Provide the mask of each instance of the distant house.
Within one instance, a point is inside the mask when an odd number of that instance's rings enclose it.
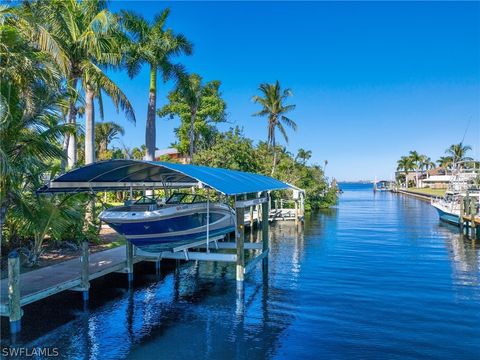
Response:
[[[446,169],[439,167],[425,171],[418,172],[412,171],[407,174],[403,171],[397,171],[396,174],[397,179],[401,175],[406,176],[406,182],[411,184],[412,183],[416,184],[418,177],[418,187],[421,188],[427,187],[434,188],[447,188],[449,182],[451,178],[451,175],[447,174]]]
[[[175,148],[168,148],[166,149],[157,149],[155,152],[155,159],[156,161],[167,160],[172,160],[180,163],[185,164],[189,163],[190,158],[188,157],[182,156],[179,151]]]
[[[444,189],[448,187],[448,183],[449,183],[451,179],[451,175],[433,175],[419,181],[419,187],[428,187],[438,189]]]

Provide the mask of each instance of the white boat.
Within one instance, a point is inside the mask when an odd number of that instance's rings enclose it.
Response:
[[[145,196],[130,205],[109,208],[100,214],[98,217],[133,244],[145,251],[157,252],[186,243],[206,239],[207,235],[211,237],[227,234],[235,230],[235,212],[229,205],[218,202],[207,202],[206,198],[200,195],[180,193],[175,193],[165,202]],[[207,228],[207,217],[211,218]]]
[[[453,174],[444,197],[442,198],[435,198],[431,200],[431,204],[435,207],[439,214],[440,219],[446,222],[456,225],[460,224],[461,201],[468,196],[468,197],[476,199],[476,203],[478,204],[480,200],[480,189],[474,183],[474,182],[478,175],[478,171],[475,169],[461,169],[459,170],[455,170]],[[477,205],[477,214],[479,210]]]

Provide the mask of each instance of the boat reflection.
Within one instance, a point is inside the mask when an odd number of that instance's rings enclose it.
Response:
[[[458,228],[452,226],[447,224],[441,224],[439,228],[443,235],[450,256],[455,278],[459,284],[464,285],[478,286],[480,283],[480,258],[479,254],[480,250],[480,241],[471,238],[458,232]]]

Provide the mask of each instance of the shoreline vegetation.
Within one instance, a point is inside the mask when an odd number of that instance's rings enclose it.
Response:
[[[312,152],[301,148],[295,155],[277,141],[276,134],[280,133],[287,145],[289,136],[287,130],[294,132],[301,122],[290,117],[296,106],[289,103],[293,91],[281,87],[280,83],[260,83],[257,95],[252,88],[252,100],[257,106],[257,112],[243,121],[263,121],[265,125],[265,141],[253,142],[238,125],[222,133],[216,126],[228,121],[227,105],[222,96],[220,80],[204,80],[200,75],[191,73],[178,60],[179,56],[192,56],[195,46],[183,35],[167,27],[170,10],[160,11],[151,22],[132,12],[111,13],[104,1],[89,2],[65,1],[35,2],[25,1],[20,4],[5,4],[0,6],[0,239],[2,256],[13,250],[20,252],[25,265],[34,267],[58,249],[69,248],[76,252],[80,243],[85,240],[96,246],[102,244],[101,225],[95,215],[103,208],[125,200],[127,193],[119,191],[114,193],[41,196],[36,196],[35,191],[47,181],[71,169],[101,160],[126,158],[135,159],[177,161],[265,174],[290,183],[306,191],[306,211],[328,207],[336,203],[338,190],[330,184],[324,173],[327,161],[323,165],[311,164]],[[123,125],[103,119],[103,102],[109,101],[132,122],[137,121],[133,107],[122,88],[109,77],[106,68],[125,72],[133,79],[143,67],[150,69],[149,84],[145,84],[145,104],[148,108],[143,145],[132,148],[115,146],[115,141],[124,135]],[[178,150],[181,158],[155,157],[157,118],[171,118],[178,122],[173,147]],[[157,90],[160,80],[164,84],[173,79],[174,86],[168,94],[165,105],[157,108]],[[84,120],[84,126],[77,121],[81,116]],[[287,197],[287,192],[274,195]]]

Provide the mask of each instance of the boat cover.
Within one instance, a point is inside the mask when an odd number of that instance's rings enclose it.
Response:
[[[171,187],[206,186],[226,195],[235,195],[292,188],[292,186],[276,179],[262,175],[220,168],[164,162],[133,160],[117,159],[93,163],[70,171],[52,180],[48,184],[37,190],[37,193],[56,193],[85,192],[94,191],[135,188],[161,187],[162,184]]]

